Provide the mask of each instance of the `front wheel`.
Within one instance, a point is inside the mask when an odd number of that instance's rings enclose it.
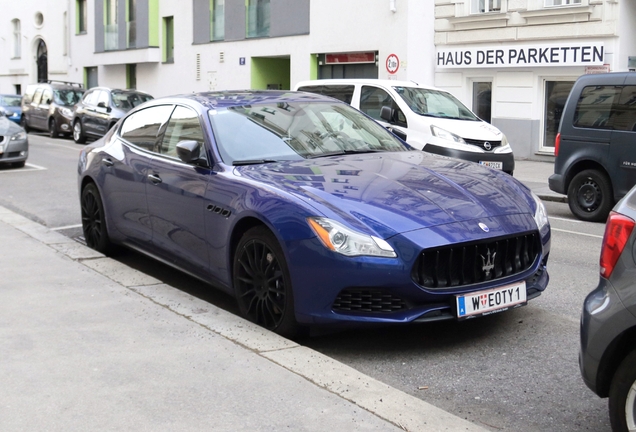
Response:
[[[607,175],[600,171],[593,169],[587,169],[575,175],[568,188],[568,203],[572,213],[580,219],[587,221],[597,222],[601,222],[605,221],[614,203],[612,191],[611,182]]]
[[[26,133],[30,132],[30,129],[27,124],[26,117],[23,115],[20,120],[20,126],[24,129]]]
[[[112,247],[108,234],[106,225],[104,209],[100,194],[95,184],[89,183],[83,188],[81,196],[81,208],[82,226],[85,239],[88,246],[93,249],[105,254],[111,251]]]
[[[627,432],[636,431],[636,367],[636,350],[634,350],[624,359],[615,374],[611,384],[609,396],[609,413],[613,432]]]
[[[80,119],[77,119],[73,124],[73,138],[76,143],[81,144],[85,143],[86,141],[86,136]]]
[[[52,117],[49,121],[49,134],[51,138],[57,138],[59,135],[59,131],[58,129],[56,120]]]
[[[240,240],[236,250],[233,262],[233,284],[241,315],[247,319],[281,335],[287,337],[294,337],[298,335],[300,329],[295,319],[293,293],[287,264],[282,250],[273,234],[266,227],[256,227],[247,231]]]

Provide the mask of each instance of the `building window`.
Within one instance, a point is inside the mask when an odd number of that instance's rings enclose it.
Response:
[[[86,0],[76,0],[76,34],[85,34],[87,31],[87,11]]]
[[[135,48],[136,46],[136,0],[127,0],[127,10],[126,23],[127,45],[128,48]]]
[[[482,13],[501,12],[501,0],[472,0],[471,9],[471,13]]]
[[[570,5],[581,4],[581,0],[545,0],[545,5],[546,7],[559,6]]]
[[[210,40],[215,41],[224,40],[224,25],[225,21],[224,6],[225,0],[210,0]]]
[[[117,0],[105,0],[104,4],[105,10],[105,50],[116,50],[118,47],[118,33],[117,10]]]
[[[174,63],[174,20],[172,16],[170,17],[164,17],[163,20],[164,39],[163,50],[163,62],[168,63]]]
[[[12,20],[13,34],[13,54],[12,58],[21,58],[21,25],[19,19]]]
[[[67,17],[67,12],[63,12],[63,38],[64,36],[63,43],[63,56],[67,56],[68,52],[69,38],[69,33]]]
[[[247,23],[247,38],[261,37],[265,37],[269,36],[270,24],[270,0],[247,0],[247,15],[246,19]]]
[[[544,83],[544,105],[543,128],[543,137],[541,151],[554,152],[555,142],[565,103],[574,84],[574,81],[554,81],[546,80]]]

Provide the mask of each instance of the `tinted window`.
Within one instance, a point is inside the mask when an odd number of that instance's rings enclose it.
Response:
[[[150,151],[155,151],[158,133],[162,125],[166,123],[173,108],[173,105],[160,105],[162,106],[151,107],[134,113],[125,119],[122,125],[120,132],[121,137],[133,144]]]
[[[613,105],[609,123],[610,127],[615,130],[628,131],[636,131],[636,86],[625,86],[622,90],[618,102]]]
[[[325,85],[317,85],[315,86],[309,86],[299,87],[297,91],[303,91],[318,94],[329,96],[344,102],[348,104],[351,104],[352,99],[354,91],[354,85],[333,85],[329,86]]]
[[[381,117],[381,110],[383,106],[391,107],[397,111],[397,122],[406,127],[406,118],[402,112],[397,106],[392,97],[383,89],[371,86],[363,86],[361,90],[360,103],[360,110],[364,112],[374,119],[384,121]]]
[[[196,112],[188,108],[177,106],[174,111],[169,121],[159,150],[161,154],[177,158],[176,146],[180,141],[189,140],[193,140],[199,142],[202,149],[204,143],[203,132],[199,122],[198,116]]]
[[[608,123],[612,109],[612,105],[617,102],[620,96],[621,86],[588,86],[583,89],[577,103],[574,115],[574,125],[578,127],[589,128],[610,129]]]

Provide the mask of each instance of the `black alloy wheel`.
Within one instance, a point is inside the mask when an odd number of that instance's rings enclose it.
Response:
[[[53,117],[49,121],[49,134],[51,138],[57,138],[59,135],[59,133],[56,121]]]
[[[84,188],[81,195],[81,208],[82,226],[85,239],[88,246],[104,254],[108,253],[111,249],[111,245],[106,226],[104,209],[100,194],[95,184],[89,183]]]
[[[575,175],[568,188],[568,203],[571,210],[575,216],[582,220],[596,222],[604,222],[613,206],[614,203],[610,179],[603,172],[593,169],[587,169]]]
[[[240,240],[234,257],[233,274],[234,289],[242,316],[259,325],[286,337],[294,337],[298,335],[300,329],[295,320],[292,289],[288,269],[283,252],[274,235],[265,227],[256,227],[247,231]]]
[[[616,432],[626,432],[636,430],[636,368],[633,367],[636,363],[636,349],[626,356],[615,373],[610,387],[609,400],[609,413],[612,430]]]
[[[86,136],[80,119],[79,118],[74,121],[73,126],[73,138],[76,143],[80,144],[84,144],[86,141]]]

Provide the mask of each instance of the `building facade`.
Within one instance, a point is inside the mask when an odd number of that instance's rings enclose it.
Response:
[[[575,79],[584,74],[628,70],[630,57],[636,56],[636,41],[631,27],[636,21],[636,2],[628,0],[435,0],[435,31],[436,61],[435,84],[455,94],[479,115],[503,131],[512,145],[516,157],[541,159],[554,153],[554,143],[563,106]]]

